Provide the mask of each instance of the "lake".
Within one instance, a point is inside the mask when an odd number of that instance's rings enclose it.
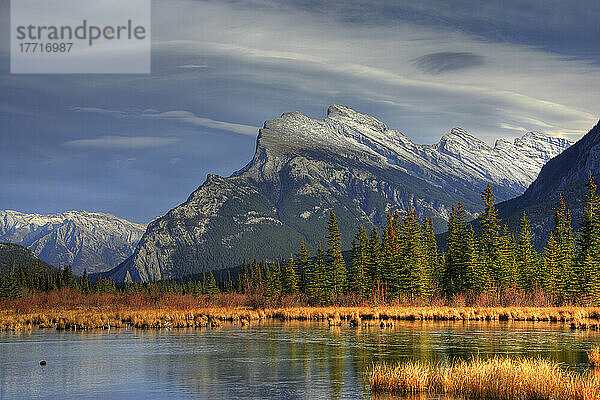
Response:
[[[600,334],[572,331],[562,323],[504,322],[407,322],[397,322],[394,328],[371,328],[329,327],[327,323],[308,322],[264,323],[247,326],[227,325],[218,328],[167,330],[113,329],[109,331],[68,332],[49,330],[34,330],[29,333],[0,333],[0,399],[137,398],[193,398],[228,399],[271,398],[302,399],[325,398],[357,398],[369,396],[368,386],[363,385],[363,373],[374,362],[383,361],[390,362],[411,358],[444,361],[472,356],[513,355],[541,356],[562,362],[569,368],[583,370],[588,367],[585,351],[600,343]],[[48,361],[46,366],[38,365],[41,359]]]

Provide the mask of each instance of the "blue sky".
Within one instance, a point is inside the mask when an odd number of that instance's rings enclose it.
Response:
[[[11,75],[8,69],[9,1],[0,0],[2,39],[0,59],[0,209],[47,213],[75,209],[110,212],[137,222],[146,222],[180,203],[212,173],[227,176],[247,163],[254,152],[257,127],[287,111],[298,111],[322,119],[329,104],[340,103],[374,115],[419,143],[434,143],[456,125],[464,128],[492,144],[497,137],[516,137],[531,129],[576,140],[600,118],[600,1],[499,1],[395,1],[345,2],[305,1],[152,1],[152,75]]]

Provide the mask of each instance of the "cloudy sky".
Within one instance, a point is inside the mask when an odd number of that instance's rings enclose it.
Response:
[[[554,0],[485,2],[479,0],[373,1],[287,1],[249,0],[224,1],[154,0],[152,10],[152,73],[148,75],[11,75],[8,51],[9,23],[9,0],[0,0],[2,41],[0,49],[0,209],[47,213],[75,209],[110,212],[137,222],[146,222],[180,203],[212,173],[228,175],[246,164],[254,152],[257,127],[287,111],[300,111],[312,117],[323,118],[328,104],[341,103],[375,116],[419,143],[434,143],[453,127],[460,126],[492,144],[497,137],[516,137],[531,129],[576,140],[600,119],[600,3],[596,0],[568,2]]]

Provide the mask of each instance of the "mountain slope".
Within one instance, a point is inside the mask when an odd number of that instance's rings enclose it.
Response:
[[[25,247],[11,243],[0,243],[0,272],[5,273],[9,273],[11,269],[22,265],[29,268],[33,268],[36,264],[44,270],[51,270],[55,268],[42,261],[30,250]]]
[[[22,213],[10,210],[0,211],[0,241],[19,244],[30,249],[41,259],[54,265],[72,265],[74,274],[82,274],[85,267],[89,273],[107,270],[114,267],[132,254],[134,249],[145,230],[145,225],[133,223],[116,217],[110,214],[81,211],[68,211],[63,213],[47,215]]]
[[[523,192],[546,161],[570,145],[568,141],[530,132],[512,143],[500,139],[493,148],[460,129],[454,129],[434,145],[420,145],[371,116],[359,113],[347,107],[335,105],[329,107],[327,117],[322,120],[312,119],[298,112],[286,113],[279,118],[265,123],[258,136],[255,155],[248,165],[228,178],[209,175],[205,183],[190,195],[187,201],[151,223],[132,256],[109,274],[115,279],[149,280],[154,276],[176,277],[199,272],[201,268],[214,269],[239,265],[243,258],[266,258],[288,256],[303,239],[313,248],[324,238],[324,228],[329,208],[336,211],[345,245],[349,243],[358,224],[382,225],[387,213],[411,206],[443,228],[451,206],[461,202],[473,217],[480,209],[479,191],[490,181],[500,199],[507,199]]]
[[[583,205],[582,198],[586,190],[586,185],[589,174],[594,175],[596,183],[600,183],[600,122],[583,137],[583,138],[547,163],[541,170],[538,177],[522,195],[508,201],[498,204],[499,215],[510,223],[514,231],[518,225],[518,219],[524,210],[532,222],[533,231],[536,236],[536,247],[542,249],[554,224],[552,209],[561,194],[572,213],[573,228],[577,229],[583,213]]]

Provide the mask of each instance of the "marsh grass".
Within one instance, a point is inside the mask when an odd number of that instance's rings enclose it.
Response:
[[[266,320],[297,321],[328,321],[331,326],[345,325],[368,328],[392,328],[397,321],[545,321],[569,323],[574,321],[597,320],[600,315],[600,308],[560,307],[470,307],[422,306],[342,307],[286,307],[257,309],[236,306],[230,303],[231,297],[199,299],[192,296],[174,296],[155,303],[142,296],[133,295],[117,297],[107,297],[90,295],[66,301],[50,296],[28,303],[17,303],[12,307],[0,308],[0,330],[21,330],[35,327],[65,329],[91,329],[129,326],[148,329],[214,326],[227,323],[247,325]]]
[[[595,368],[600,368],[600,347],[596,346],[596,347],[592,348],[587,354],[590,365]]]
[[[462,397],[482,399],[578,399],[586,400],[600,399],[600,375],[592,372],[581,375],[562,369],[558,363],[538,358],[534,359],[519,358],[515,359],[495,357],[487,360],[476,358],[466,361],[457,361],[447,365],[410,361],[393,364],[375,364],[367,373],[366,378],[374,394],[388,393],[399,394],[431,393],[453,395],[458,395]]]

